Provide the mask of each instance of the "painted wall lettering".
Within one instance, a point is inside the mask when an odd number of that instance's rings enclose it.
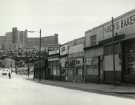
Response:
[[[116,30],[116,31],[129,26],[133,24],[135,24],[135,15],[133,15],[126,18],[123,18],[119,20],[116,22],[114,20],[114,30]],[[104,28],[104,32],[111,32],[112,30],[112,26],[111,21],[109,25],[105,25]]]

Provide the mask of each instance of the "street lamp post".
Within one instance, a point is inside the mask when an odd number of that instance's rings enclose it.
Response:
[[[31,62],[29,62],[30,60],[29,61],[30,57],[29,59],[30,54],[29,56],[30,52],[28,55],[28,51],[26,51],[26,59],[27,65],[28,69],[27,67],[27,74],[29,79],[30,67],[29,63]]]
[[[113,59],[113,82],[115,85],[115,74],[116,70],[115,65],[115,49],[114,36],[114,18],[112,16],[112,47]]]
[[[39,66],[40,64],[39,71],[39,80],[41,80],[41,69],[42,71],[41,65],[42,67],[41,62],[42,62],[41,59],[41,30],[40,28],[40,32],[39,45]]]

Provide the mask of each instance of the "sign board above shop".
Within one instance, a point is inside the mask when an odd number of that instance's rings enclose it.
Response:
[[[135,10],[130,12],[129,12],[123,15],[116,18],[114,18],[114,30],[116,35],[119,34],[123,34],[127,35],[135,33]],[[105,39],[111,37],[112,35],[112,22],[110,22],[112,21],[108,22],[103,25],[103,29],[104,37]]]
[[[125,35],[125,38],[129,38],[134,36],[133,35],[135,36],[135,10],[133,10],[129,12],[122,15],[118,17],[114,18],[114,32],[115,36],[121,35]],[[104,40],[112,38],[112,21],[110,17],[110,21],[100,25],[96,27],[85,32],[85,48],[88,47],[94,46],[92,44],[93,39],[91,38],[94,36],[96,36],[95,40],[97,45],[98,44],[100,44],[98,43]]]
[[[61,55],[66,55],[68,52],[68,45],[64,45],[60,47],[60,55],[63,56]]]
[[[59,54],[59,49],[51,51],[49,51],[48,54],[51,55]]]
[[[118,20],[119,21],[114,22],[114,30],[116,30],[116,31],[127,27],[134,24],[135,22],[135,15],[132,15],[128,17],[127,18]],[[104,32],[111,32],[112,30],[112,25],[110,24],[111,25],[104,26]]]

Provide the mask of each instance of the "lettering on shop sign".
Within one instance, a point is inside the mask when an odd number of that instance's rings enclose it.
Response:
[[[135,23],[135,15],[131,15],[133,16],[130,16],[125,19],[121,19],[120,21],[114,22],[114,30],[119,30],[123,28],[127,27]],[[111,32],[112,30],[112,24],[109,25],[104,27],[104,31],[107,32]]]

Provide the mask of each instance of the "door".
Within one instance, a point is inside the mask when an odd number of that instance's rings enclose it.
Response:
[[[126,41],[124,44],[124,61],[125,67],[123,72],[123,76],[124,82],[135,83],[135,41],[133,40],[128,40],[130,41]]]

